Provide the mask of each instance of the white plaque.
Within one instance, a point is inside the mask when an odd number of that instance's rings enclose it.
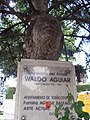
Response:
[[[16,105],[15,116],[15,120],[56,120],[55,116],[54,115],[55,105],[61,103],[59,104],[67,105],[69,104],[67,100],[68,90],[66,86],[68,85],[68,87],[71,92],[74,96],[75,100],[76,98],[76,90],[75,79],[75,75],[74,66],[69,62],[50,61],[44,60],[36,60],[26,59],[22,59],[20,63],[19,62],[18,74],[17,93]],[[47,107],[47,103],[51,102],[51,106],[49,107]]]

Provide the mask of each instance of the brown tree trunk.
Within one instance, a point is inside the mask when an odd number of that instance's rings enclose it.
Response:
[[[27,57],[33,59],[38,59],[53,60],[57,60],[59,58],[60,54],[60,50],[62,49],[63,41],[63,36],[60,25],[57,19],[54,17],[50,15],[45,14],[45,12],[47,9],[47,7],[42,5],[36,6],[38,4],[36,3],[36,5],[34,4],[35,9],[36,9],[42,13],[36,16],[32,18],[34,19],[32,21],[28,27],[25,34],[25,39],[26,49]],[[37,0],[31,0],[35,3]],[[45,3],[45,0],[41,0],[44,1]]]

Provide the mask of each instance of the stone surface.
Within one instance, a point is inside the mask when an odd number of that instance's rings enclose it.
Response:
[[[67,99],[68,92],[71,92],[74,96],[75,100],[76,98],[76,88],[75,81],[74,66],[69,62],[48,61],[42,60],[38,60],[22,59],[20,63],[19,64],[18,70],[18,74],[17,93],[16,103],[15,116],[15,120],[46,120],[46,119],[50,120],[54,120],[56,119],[53,113],[54,113],[56,103],[58,105],[59,103],[64,105],[65,106],[70,105]],[[73,112],[72,110],[72,114],[74,114]],[[63,111],[62,112],[63,114]]]

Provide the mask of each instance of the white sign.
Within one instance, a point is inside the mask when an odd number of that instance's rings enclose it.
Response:
[[[67,105],[71,104],[67,101],[68,90],[69,87],[69,89],[76,99],[76,94],[75,77],[74,66],[69,62],[50,61],[42,60],[38,60],[22,59],[20,63],[19,62],[18,77],[18,84],[17,88],[18,88],[17,94],[15,116],[15,120],[54,120],[56,119],[54,115],[55,105],[60,104]],[[51,106],[47,104],[49,104],[50,102]],[[67,87],[68,85],[68,88]]]

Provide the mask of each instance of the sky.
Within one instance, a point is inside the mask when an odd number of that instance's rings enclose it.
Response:
[[[11,87],[16,87],[17,83],[17,78],[9,77],[11,78],[7,78],[5,85],[7,86],[8,85]]]

